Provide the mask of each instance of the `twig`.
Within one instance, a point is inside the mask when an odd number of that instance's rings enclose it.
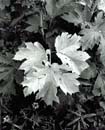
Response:
[[[39,13],[35,11],[35,12],[24,13],[20,16],[12,21],[10,25],[8,26],[10,27],[14,27],[17,23],[18,25],[18,21],[19,23],[24,17],[28,17],[36,14],[40,14]]]
[[[13,114],[13,112],[7,108],[7,107],[2,104],[1,103],[1,107],[11,114]]]
[[[41,32],[44,39],[44,35],[43,22],[43,12],[44,11],[40,10],[40,24]]]

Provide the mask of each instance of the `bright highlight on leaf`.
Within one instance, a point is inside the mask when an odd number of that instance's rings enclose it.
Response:
[[[98,7],[99,10],[103,10],[105,13],[105,1],[103,0],[99,0]]]
[[[24,95],[26,96],[32,93],[33,91],[34,93],[38,92],[37,94],[37,98],[41,98],[45,101],[47,105],[52,105],[53,101],[59,102],[59,100],[57,96],[57,87],[60,87],[65,94],[69,93],[70,94],[80,91],[79,90],[78,86],[80,85],[79,81],[76,79],[78,79],[81,72],[88,67],[88,65],[85,61],[89,58],[89,55],[85,52],[78,50],[80,47],[80,43],[79,41],[81,37],[75,34],[72,36],[67,33],[62,33],[62,35],[57,37],[55,43],[55,47],[57,52],[57,56],[61,59],[62,63],[62,65],[60,65],[57,63],[52,63],[51,65],[51,57],[50,50],[44,50],[40,43],[36,42],[34,44],[30,42],[24,44],[27,46],[19,48],[19,50],[16,54],[14,58],[16,60],[21,60],[27,59],[21,64],[20,69],[26,70],[25,71],[24,81],[20,84],[22,84],[24,88]],[[49,54],[49,58],[48,56]]]

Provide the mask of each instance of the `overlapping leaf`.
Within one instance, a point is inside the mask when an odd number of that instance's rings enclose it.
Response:
[[[34,93],[37,92],[39,89],[39,93],[37,94],[37,98],[41,98],[42,97],[48,105],[51,105],[53,101],[53,100],[57,102],[59,101],[56,95],[57,93],[57,87],[60,86],[60,87],[66,95],[67,93],[71,94],[79,91],[78,85],[79,87],[79,81],[78,83],[77,79],[79,76],[73,73],[69,73],[69,71],[67,74],[67,70],[61,65],[59,65],[55,63],[51,65],[50,64],[50,68],[49,66],[42,67],[44,68],[37,71],[38,72],[34,71],[32,72],[27,74],[22,83],[23,86],[29,86],[24,88],[24,95],[26,96],[32,93],[33,91]],[[69,83],[70,81],[70,85]]]
[[[82,72],[80,77],[84,79],[90,80],[88,79],[95,78],[96,77],[98,72],[97,71],[96,65],[93,63],[89,63],[89,67]]]
[[[12,63],[12,58],[5,56],[1,54],[0,57],[0,93],[5,94],[3,95],[8,94],[16,94],[15,86],[14,79],[14,67]]]
[[[105,19],[103,19],[103,12],[102,12],[98,13],[98,14],[95,19],[95,22],[94,23],[90,23],[88,24],[88,28],[83,28],[80,32],[81,36],[82,34],[83,36],[81,40],[82,44],[82,49],[85,50],[91,49],[96,45],[97,45],[101,42],[101,38],[104,37],[105,28],[104,27],[105,21],[104,23]]]
[[[72,36],[67,33],[62,33],[62,35],[57,37],[56,39],[55,46],[57,51],[57,55],[61,58],[63,64],[61,65],[59,65],[56,63],[51,64],[51,55],[49,50],[45,51],[43,47],[40,44],[40,43],[35,42],[34,44],[32,43],[25,43],[26,47],[23,47],[19,48],[19,50],[16,54],[14,58],[16,60],[21,60],[26,59],[19,68],[25,70],[25,75],[24,80],[21,84],[25,87],[24,90],[24,95],[26,96],[34,92],[34,93],[38,91],[37,98],[43,98],[48,105],[52,105],[53,100],[54,101],[58,102],[59,101],[57,95],[57,88],[58,86],[62,89],[65,94],[69,93],[70,94],[80,91],[78,87],[80,83],[79,82],[77,79],[78,78],[80,73],[86,68],[88,67],[88,65],[85,61],[89,58],[89,55],[87,53],[80,51],[78,51],[76,50],[80,48],[80,42],[79,44],[80,37],[76,35],[76,34]],[[50,59],[47,57],[49,54]],[[68,63],[68,65],[65,64]]]

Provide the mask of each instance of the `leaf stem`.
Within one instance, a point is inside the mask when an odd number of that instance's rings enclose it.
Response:
[[[43,21],[43,10],[41,8],[40,13],[40,24],[41,32],[44,39],[44,34]]]

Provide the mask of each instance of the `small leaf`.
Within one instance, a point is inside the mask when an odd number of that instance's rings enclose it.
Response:
[[[96,45],[100,45],[98,44],[102,42],[102,37],[105,37],[105,18],[102,17],[104,16],[103,12],[99,12],[95,18],[95,21],[92,23],[87,23],[88,29],[87,27],[83,27],[83,28],[80,32],[81,35],[83,35],[82,39],[81,37],[81,42],[82,48],[83,50],[94,49],[92,48]]]
[[[0,0],[0,8],[1,10],[5,9],[5,7],[10,5],[10,0]]]
[[[28,16],[28,21],[26,23],[30,24],[28,25],[30,26],[25,29],[26,30],[30,32],[37,32],[40,26],[40,17],[38,15],[34,15],[29,17]]]
[[[99,10],[103,10],[105,13],[105,1],[103,0],[99,0],[98,4],[98,8]]]
[[[4,95],[12,95],[10,94],[15,95],[16,95],[16,88],[15,90],[16,84],[14,82],[13,77],[11,75],[10,78],[8,80],[1,83],[0,84],[0,93],[2,93]]]
[[[100,104],[100,105],[105,111],[105,102],[103,101],[101,101]]]
[[[105,79],[104,74],[101,70],[101,72],[98,76],[96,80],[94,85],[93,94],[96,96],[100,96],[101,95],[105,96]]]
[[[97,74],[97,69],[95,64],[93,63],[89,63],[89,67],[86,69],[81,73],[80,77],[84,79],[88,79],[88,80],[92,78],[95,78]]]
[[[101,44],[99,46],[98,51],[100,54],[100,59],[104,66],[105,66],[105,40],[102,36],[101,38],[101,42],[100,40]]]
[[[84,50],[93,49],[93,48],[95,45],[96,43],[98,46],[99,43],[101,38],[101,34],[96,28],[91,26],[91,28],[89,29],[84,29],[79,33],[84,36],[81,38],[81,44],[82,42],[81,46],[82,44],[82,49]]]

